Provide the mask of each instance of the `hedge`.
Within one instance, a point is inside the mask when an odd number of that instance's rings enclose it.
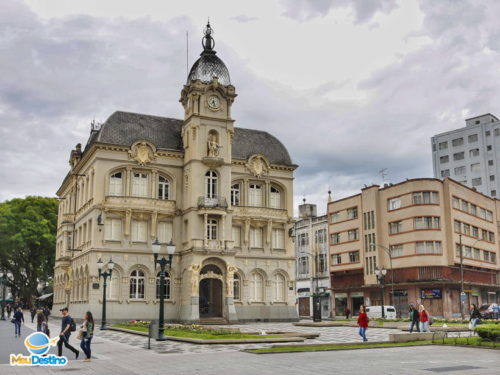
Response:
[[[479,336],[483,339],[487,339],[495,341],[496,340],[500,340],[500,325],[498,324],[481,324],[476,327],[475,330]]]

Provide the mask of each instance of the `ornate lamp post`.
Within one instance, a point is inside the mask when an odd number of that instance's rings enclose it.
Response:
[[[164,333],[164,306],[165,284],[165,271],[167,264],[170,268],[172,263],[172,258],[175,251],[175,246],[172,240],[167,244],[167,250],[168,258],[163,257],[160,259],[158,259],[161,248],[161,244],[159,242],[157,238],[152,244],[152,249],[154,257],[155,269],[157,264],[160,265],[160,298],[159,315],[158,336],[157,340],[161,341],[165,340]]]
[[[375,271],[378,283],[380,284],[381,296],[381,302],[382,316],[383,320],[385,318],[384,305],[384,287],[385,279],[387,271],[385,268],[379,269],[377,268]]]
[[[0,277],[0,279],[2,286],[2,298],[1,311],[1,315],[0,320],[6,320],[5,317],[6,292],[7,274],[6,270],[5,269]]]
[[[104,263],[103,263],[101,259],[99,259],[97,263],[98,268],[99,272],[99,278],[103,277],[103,304],[102,311],[101,330],[106,330],[106,297],[107,277],[111,278],[112,272],[114,265],[114,263],[111,258],[107,265],[107,271],[102,271]]]

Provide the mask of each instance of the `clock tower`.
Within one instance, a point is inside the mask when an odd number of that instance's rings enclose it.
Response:
[[[216,285],[218,277],[222,277],[225,284],[232,284],[234,257],[232,234],[232,221],[230,204],[232,149],[234,130],[234,121],[231,117],[231,107],[236,96],[235,89],[231,84],[228,70],[223,62],[216,54],[212,28],[208,22],[202,41],[203,50],[198,60],[193,65],[182,90],[180,100],[185,110],[184,121],[181,132],[184,151],[183,170],[183,194],[182,207],[184,268],[192,270],[191,279],[192,286],[191,299],[184,308],[184,320],[196,321],[202,316],[196,316],[203,308],[197,306],[204,301],[203,293],[211,295],[221,293]],[[219,260],[218,266],[220,274],[214,269],[214,280],[206,282],[208,290],[202,292],[199,277],[205,273],[200,269],[209,256]],[[225,311],[224,315],[229,322],[236,317],[231,297],[227,297],[222,305]]]

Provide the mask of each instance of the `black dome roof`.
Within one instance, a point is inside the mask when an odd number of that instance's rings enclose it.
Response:
[[[210,82],[213,78],[217,77],[219,82],[223,85],[231,85],[230,76],[227,68],[222,60],[216,56],[216,51],[214,50],[215,42],[212,36],[213,31],[208,22],[202,42],[202,44],[204,49],[200,57],[193,65],[187,77],[187,84],[194,80],[200,80],[203,82]]]

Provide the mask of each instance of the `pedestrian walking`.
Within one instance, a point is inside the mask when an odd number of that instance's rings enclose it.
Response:
[[[469,318],[470,323],[469,325],[471,330],[474,330],[478,323],[479,323],[481,316],[479,311],[476,305],[472,303],[471,307],[470,316],[470,320]]]
[[[31,313],[31,322],[34,323],[34,319],[36,315],[37,310],[35,310],[37,309],[33,306],[30,311]]]
[[[419,307],[418,311],[421,324],[421,331],[424,332],[429,332],[429,323],[430,317],[425,308],[423,304],[422,303]]]
[[[46,334],[46,335],[50,337],[50,332],[49,330],[47,320],[46,322],[45,316],[42,312],[38,312],[37,315],[37,332],[42,332]]]
[[[59,335],[59,340],[57,344],[58,348],[58,356],[62,356],[62,349],[63,345],[75,354],[75,359],[78,359],[79,355],[79,351],[69,344],[69,340],[71,333],[74,327],[74,322],[72,318],[69,314],[68,308],[65,307],[60,310],[63,316],[61,324],[61,331]]]
[[[500,316],[500,305],[496,303],[493,303],[492,307],[493,317],[494,319],[499,320]]]
[[[346,320],[348,320],[351,312],[349,308],[347,306],[344,310],[344,314],[346,318]]]
[[[409,309],[410,323],[411,321],[410,326],[409,332],[411,333],[413,332],[413,328],[415,327],[417,332],[420,332],[419,324],[420,322],[420,315],[418,310],[412,305],[411,304]]]
[[[24,315],[21,308],[17,308],[19,309],[14,313],[13,318],[13,322],[15,326],[15,337],[20,337],[21,335],[21,324],[24,324]]]
[[[366,310],[364,305],[360,305],[360,310],[358,316],[357,323],[359,327],[359,334],[363,339],[364,342],[368,341],[366,337],[366,330],[368,327],[369,319],[367,315]]]
[[[81,326],[80,326],[82,334],[80,347],[81,347],[86,356],[84,362],[89,362],[91,359],[91,342],[93,337],[94,323],[92,314],[89,310],[84,316],[84,320]]]
[[[10,319],[12,311],[12,307],[9,303],[6,308],[7,314],[8,319]]]

